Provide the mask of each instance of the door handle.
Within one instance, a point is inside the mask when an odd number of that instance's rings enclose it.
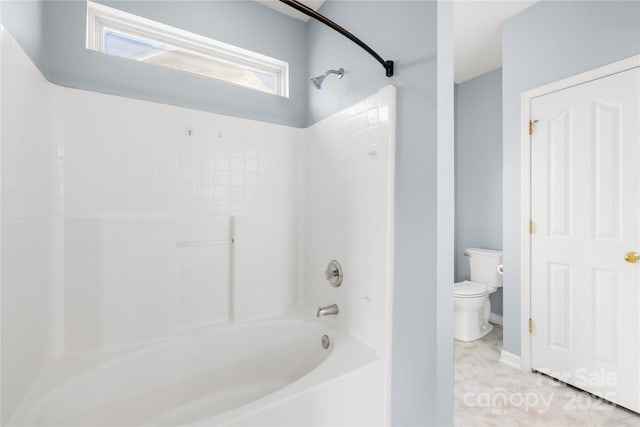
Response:
[[[629,263],[639,263],[640,261],[640,254],[639,254],[636,252],[630,251],[625,254],[625,261]]]

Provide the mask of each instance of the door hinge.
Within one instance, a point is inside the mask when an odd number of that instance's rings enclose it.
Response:
[[[530,317],[528,324],[528,330],[530,334],[532,333],[533,329],[533,322],[531,318]]]
[[[531,120],[529,120],[528,125],[528,131],[529,135],[532,135],[533,131],[533,121]]]
[[[532,234],[533,232],[533,226],[534,224],[532,220],[529,220],[529,233]]]

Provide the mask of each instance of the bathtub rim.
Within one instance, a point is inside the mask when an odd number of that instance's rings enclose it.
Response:
[[[349,335],[346,335],[331,326],[332,335],[336,331],[335,336],[342,340],[322,363],[302,377],[284,387],[253,401],[224,412],[183,425],[186,426],[213,426],[224,425],[257,413],[264,409],[272,407],[281,402],[294,398],[303,393],[322,387],[331,382],[365,369],[376,363],[383,364],[383,358],[368,346]]]
[[[293,396],[302,391],[322,383],[318,374],[310,375],[320,369],[331,359],[335,359],[336,350],[338,356],[349,360],[348,349],[357,353],[356,361],[334,367],[333,360],[329,367],[332,373],[328,379],[339,377],[374,362],[381,358],[373,349],[335,327],[330,319],[316,319],[311,308],[306,306],[297,306],[286,312],[276,315],[234,322],[229,321],[189,328],[172,335],[130,346],[107,350],[67,354],[49,363],[7,422],[7,426],[20,425],[32,425],[48,402],[64,391],[65,386],[87,374],[100,370],[146,352],[155,351],[165,346],[176,345],[182,340],[186,341],[200,335],[221,333],[232,328],[246,329],[263,324],[294,324],[306,325],[321,332],[325,330],[331,339],[330,354],[317,365],[300,377],[283,387],[249,402],[211,416],[204,419],[229,420],[242,416],[248,410],[253,412]],[[167,412],[159,412],[158,416],[149,419],[159,419]],[[183,425],[198,425],[202,419]],[[69,371],[63,373],[55,372],[59,368]],[[318,345],[320,350],[320,337],[318,337]]]

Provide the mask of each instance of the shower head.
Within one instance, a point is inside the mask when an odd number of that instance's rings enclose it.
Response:
[[[320,75],[310,79],[316,89],[320,90],[321,89],[322,83],[325,77],[324,75]]]
[[[321,75],[314,77],[310,79],[314,86],[319,90],[321,89],[323,81],[329,74],[337,74],[339,79],[341,79],[344,75],[344,70],[345,69],[341,68],[337,70],[329,70],[324,73]]]

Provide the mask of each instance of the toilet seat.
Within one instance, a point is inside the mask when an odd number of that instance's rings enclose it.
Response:
[[[464,282],[454,283],[454,297],[467,298],[471,298],[480,297],[491,293],[491,289],[485,285],[479,283],[468,281],[462,281]]]

